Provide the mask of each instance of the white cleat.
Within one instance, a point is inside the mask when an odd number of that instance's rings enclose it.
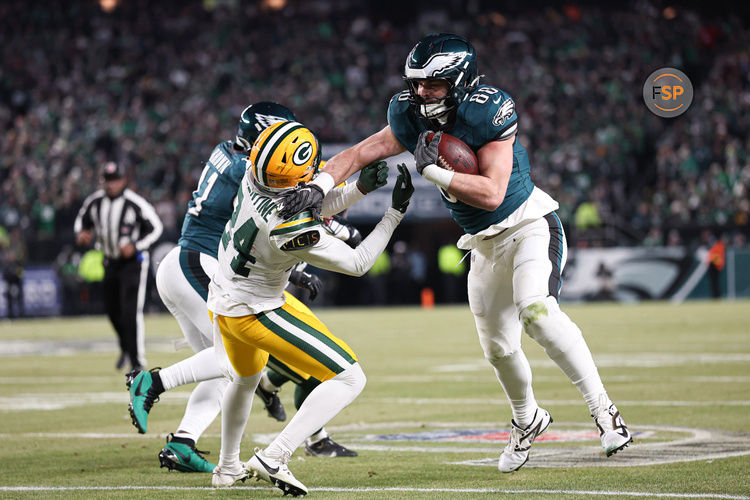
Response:
[[[246,469],[239,464],[236,468],[232,467],[223,467],[218,466],[214,468],[212,478],[212,487],[222,488],[229,487],[239,481],[244,482],[250,475]]]
[[[518,470],[528,461],[530,449],[536,437],[546,431],[549,425],[553,420],[547,411],[540,407],[536,411],[531,424],[524,429],[520,428],[513,419],[511,422],[512,426],[509,441],[499,459],[498,468],[501,472],[506,473],[512,472]]]
[[[628,446],[633,440],[632,436],[619,412],[614,404],[603,402],[596,413],[593,417],[600,432],[602,447],[608,457]]]
[[[291,456],[287,454],[280,459],[269,458],[262,450],[256,449],[255,455],[247,462],[246,467],[251,476],[268,481],[284,492],[284,495],[289,494],[294,497],[305,496],[308,491],[307,487],[296,479],[288,468],[287,464]]]

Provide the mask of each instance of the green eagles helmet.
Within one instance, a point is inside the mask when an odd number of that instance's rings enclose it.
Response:
[[[243,151],[248,152],[259,135],[264,130],[275,123],[285,121],[297,121],[292,111],[284,106],[274,102],[262,101],[249,106],[242,112],[235,141],[235,146]]]
[[[475,49],[467,39],[458,35],[446,33],[429,35],[418,42],[411,51],[406,60],[404,77],[410,94],[409,101],[420,116],[429,120],[443,119],[461,103],[476,87],[479,81]],[[446,97],[436,102],[427,102],[417,94],[417,79],[443,79],[450,85]]]

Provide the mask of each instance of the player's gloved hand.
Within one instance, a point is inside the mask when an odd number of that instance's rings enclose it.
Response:
[[[357,182],[357,187],[362,193],[366,194],[386,185],[388,174],[388,167],[386,161],[376,161],[369,164],[362,169]]]
[[[392,207],[402,213],[405,213],[409,204],[410,199],[414,191],[410,174],[405,164],[399,164],[398,166],[399,174],[392,195]]]
[[[334,216],[334,220],[343,226],[348,230],[349,236],[344,241],[352,248],[356,248],[361,242],[363,238],[361,234],[357,228],[351,224],[345,219],[339,216]]]
[[[305,289],[309,291],[309,296],[310,300],[314,300],[322,289],[323,285],[322,280],[316,275],[294,270],[290,276],[289,281],[296,286]]]
[[[331,217],[324,218],[323,222],[329,232],[346,243],[352,248],[356,248],[362,241],[362,236],[356,227],[349,223],[345,218],[338,215],[335,215]]]
[[[422,174],[423,169],[428,165],[433,164],[437,165],[438,157],[438,146],[442,135],[442,131],[437,132],[427,146],[426,141],[427,143],[427,135],[432,131],[426,130],[421,133],[418,137],[417,144],[414,154],[418,173]]]
[[[278,213],[281,218],[288,219],[306,209],[310,210],[314,219],[321,220],[321,211],[324,195],[323,189],[316,185],[308,183],[304,186],[288,190],[281,195],[281,208]]]

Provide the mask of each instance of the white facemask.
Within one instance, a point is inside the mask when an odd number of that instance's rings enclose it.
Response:
[[[424,118],[431,119],[436,119],[442,123],[444,119],[447,123],[447,115],[450,110],[445,104],[445,100],[441,100],[441,101],[437,103],[423,104],[420,105],[420,113]]]

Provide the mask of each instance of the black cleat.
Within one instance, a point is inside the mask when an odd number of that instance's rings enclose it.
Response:
[[[281,422],[286,421],[286,412],[277,394],[278,391],[266,391],[259,384],[256,389],[255,394],[261,399],[264,404],[269,416]]]
[[[327,437],[315,443],[305,445],[305,451],[306,455],[320,457],[355,457],[359,455],[356,452],[345,447],[337,443],[328,437]]]

